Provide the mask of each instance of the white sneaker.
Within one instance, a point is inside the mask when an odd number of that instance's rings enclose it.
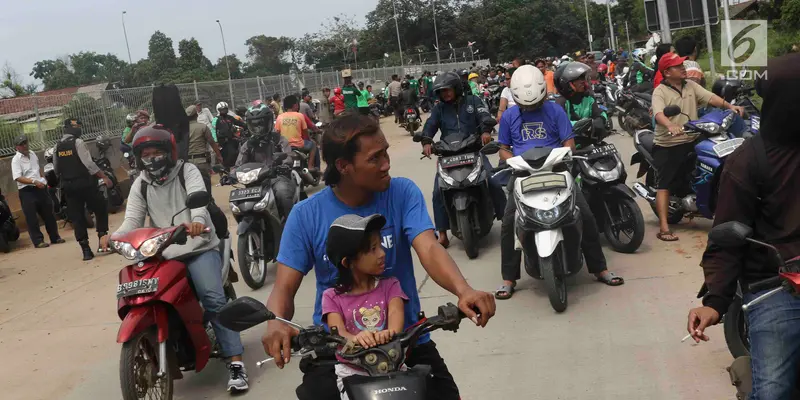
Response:
[[[228,368],[230,372],[230,377],[228,383],[227,390],[230,392],[239,392],[249,390],[247,373],[243,363],[239,361],[234,361],[229,364]]]

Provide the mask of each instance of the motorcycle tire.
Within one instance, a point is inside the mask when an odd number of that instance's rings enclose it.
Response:
[[[726,344],[732,356],[736,358],[750,355],[750,346],[748,337],[746,315],[742,308],[742,298],[737,295],[729,307],[724,317],[723,327]]]
[[[232,301],[237,299],[237,295],[235,289],[231,283],[229,283],[223,287],[224,293],[228,301]]]
[[[155,333],[155,329],[148,329],[141,332],[123,344],[120,357],[120,382],[123,400],[136,400],[140,399],[139,393],[149,393],[149,390],[144,391],[137,387],[138,382],[149,381],[151,377],[136,376],[137,372],[144,373],[149,370],[158,372],[158,344]],[[165,376],[154,381],[159,384],[158,388],[149,388],[161,393],[158,398],[169,400],[173,398],[173,379],[168,356],[168,367],[165,372]],[[147,351],[147,359],[142,355],[142,351]],[[147,362],[151,363],[150,368],[146,368]],[[140,368],[134,368],[137,363]]]
[[[640,246],[643,241],[645,232],[645,224],[642,212],[635,200],[627,197],[622,197],[606,205],[609,210],[618,209],[619,215],[606,214],[607,218],[604,225],[604,234],[610,245],[616,251],[622,253],[634,253]],[[621,240],[620,236],[626,234],[622,229],[615,233],[612,225],[614,221],[619,221],[624,214],[630,222],[630,232],[628,241]]]
[[[668,211],[667,221],[669,225],[674,225],[680,223],[680,222],[683,218],[683,214],[676,212],[672,211]],[[655,204],[650,204],[652,210],[655,216],[658,217],[658,213]]]
[[[263,253],[263,244],[256,232],[246,232],[238,236],[238,242],[237,246],[239,267],[245,282],[251,289],[256,290],[263,287],[266,277],[266,260],[263,260],[263,254],[260,255],[261,258],[257,258],[251,255],[249,243],[251,239],[258,247],[253,249],[255,253]]]
[[[462,241],[467,255],[469,259],[474,259],[478,257],[479,253],[477,238],[474,229],[471,228],[477,224],[470,224],[469,210],[457,211],[457,222]]]
[[[19,239],[20,235],[20,231],[19,227],[15,225],[13,230],[10,236],[10,240],[12,241],[16,241]]]
[[[542,258],[540,257],[539,262],[540,270],[547,289],[549,300],[552,307],[558,314],[566,310],[568,303],[566,284],[566,278],[560,273],[565,269],[562,265],[565,261],[562,244],[560,242],[551,256]]]
[[[11,252],[10,251],[10,245],[4,233],[0,232],[0,252],[7,253]]]
[[[626,131],[632,137],[634,137],[635,133],[632,128],[631,128],[626,124],[625,123],[626,113],[620,113],[622,114],[618,114],[617,119],[618,117],[618,123],[619,127]]]

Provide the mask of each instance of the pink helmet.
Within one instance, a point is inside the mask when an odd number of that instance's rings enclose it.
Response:
[[[254,107],[258,107],[259,106],[263,103],[262,100],[258,99],[252,102],[252,106]]]
[[[604,63],[602,63],[598,66],[597,71],[599,73],[606,73],[608,69],[608,66]]]

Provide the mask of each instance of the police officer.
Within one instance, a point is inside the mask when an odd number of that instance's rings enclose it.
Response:
[[[99,240],[99,252],[108,252],[108,219],[107,204],[97,188],[97,179],[102,179],[107,187],[111,188],[112,182],[94,162],[86,145],[80,138],[82,131],[82,125],[80,119],[70,118],[64,121],[64,134],[57,144],[53,162],[55,171],[59,178],[67,204],[67,211],[73,224],[76,239],[81,246],[84,261],[93,259],[94,255],[89,245],[85,212],[86,207],[93,211],[96,219],[96,229]]]

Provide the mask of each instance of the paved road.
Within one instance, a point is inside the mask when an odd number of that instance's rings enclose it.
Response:
[[[628,255],[605,251],[612,270],[626,278],[626,284],[617,288],[603,286],[584,271],[570,281],[568,311],[557,315],[550,306],[542,283],[525,276],[512,300],[499,302],[497,315],[484,330],[464,324],[458,333],[438,332],[433,335],[466,399],[504,398],[509,399],[732,399],[731,388],[724,368],[731,362],[720,326],[709,330],[712,342],[698,346],[679,342],[685,334],[685,316],[703,276],[698,265],[710,221],[683,222],[677,230],[682,240],[670,244],[655,240],[656,221],[647,205],[642,202],[648,232],[639,253]],[[115,341],[118,324],[114,292],[122,259],[115,255],[99,257],[90,262],[79,261],[79,252],[70,229],[63,232],[68,243],[40,251],[27,245],[0,257],[0,383],[3,399],[120,399],[118,373],[120,347]],[[256,369],[255,362],[265,357],[260,345],[261,327],[243,334],[251,390],[242,399],[294,399],[294,388],[301,379],[294,360],[283,372],[272,366]],[[468,260],[457,238],[449,250],[472,286],[489,292],[499,285],[499,221],[483,242],[479,259]],[[382,124],[392,144],[393,175],[415,179],[429,200],[433,182],[434,161],[419,161],[419,146],[386,119]],[[174,386],[178,399],[227,399],[225,366],[214,360],[199,374],[189,373]],[[419,265],[416,272],[423,309],[430,313],[454,297],[429,280]],[[297,297],[297,322],[310,324],[314,295],[313,276],[308,276]],[[236,292],[266,300],[272,285],[253,292],[239,281]],[[626,135],[612,138],[627,160],[632,152],[631,138]],[[227,188],[214,188],[216,199],[227,198]],[[122,214],[112,216],[112,230],[121,223]]]

